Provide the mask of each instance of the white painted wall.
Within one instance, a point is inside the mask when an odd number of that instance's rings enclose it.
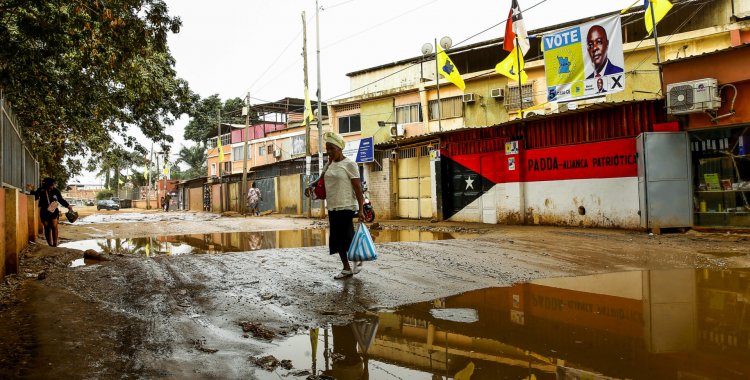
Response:
[[[637,177],[626,177],[624,178],[590,179],[533,182],[523,183],[507,183],[495,185],[490,191],[453,216],[448,220],[467,222],[481,222],[482,203],[495,199],[499,223],[520,223],[521,203],[521,195],[523,189],[528,224],[577,225],[598,227],[638,228],[640,224]],[[584,206],[586,215],[579,215],[578,206]]]
[[[624,178],[588,179],[534,182],[526,183],[526,205],[528,212],[529,222],[536,224],[574,225],[605,227],[636,228],[640,225],[638,193],[638,177],[626,177]],[[586,215],[579,215],[578,210],[579,206],[584,206]]]

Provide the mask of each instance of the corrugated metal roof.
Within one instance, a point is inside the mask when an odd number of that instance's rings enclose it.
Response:
[[[465,127],[438,132],[430,132],[422,134],[380,143],[375,145],[376,148],[385,149],[400,146],[413,144],[425,141],[449,134],[467,130],[505,126],[509,126],[537,120],[560,117],[584,112],[588,112],[645,102],[656,100],[655,98],[650,100],[630,100],[615,102],[605,102],[589,104],[584,107],[573,110],[542,115],[536,115],[520,119],[516,119],[502,123],[487,126]]]
[[[684,61],[718,54],[730,51],[745,49],[750,47],[750,44],[741,44],[743,45],[734,46],[726,48],[716,50],[695,55],[669,60],[661,63],[660,65],[663,66]]]

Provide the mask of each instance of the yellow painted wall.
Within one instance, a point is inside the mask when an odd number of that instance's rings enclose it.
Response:
[[[373,137],[375,145],[390,139],[389,135],[390,125],[383,127],[378,127],[378,121],[386,121],[395,122],[394,105],[394,99],[391,97],[361,103],[361,124],[362,128],[361,133],[361,138],[369,137]]]
[[[302,210],[301,175],[297,174],[292,175],[278,177],[278,186],[277,199],[279,204],[278,209],[280,213],[289,214],[301,214]]]

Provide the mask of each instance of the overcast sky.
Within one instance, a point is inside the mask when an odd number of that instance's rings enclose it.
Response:
[[[310,92],[313,97],[317,86],[316,76],[314,0],[212,0],[167,0],[171,15],[180,16],[183,24],[180,33],[169,37],[169,43],[176,65],[178,75],[188,81],[192,89],[203,98],[216,93],[223,99],[242,97],[250,90],[253,103],[278,100],[285,97],[303,97],[302,32],[301,11],[307,14],[308,55]],[[423,44],[445,36],[451,37],[455,46],[474,43],[503,36],[504,24],[472,37],[507,18],[512,0],[472,0],[460,2],[445,0],[319,0],[322,94],[323,100],[346,93],[350,88],[346,73],[420,55],[420,49]],[[519,0],[526,26],[530,30],[625,8],[631,4],[633,0]],[[191,145],[182,138],[188,119],[184,117],[167,130],[175,139],[172,151],[177,152],[182,144]],[[76,178],[85,183],[102,182],[88,172]]]

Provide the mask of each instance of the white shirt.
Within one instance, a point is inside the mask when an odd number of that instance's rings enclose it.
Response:
[[[355,211],[359,210],[359,204],[351,180],[360,178],[358,165],[348,158],[344,158],[342,161],[330,163],[324,177],[326,192],[326,200],[328,211],[351,210]]]

